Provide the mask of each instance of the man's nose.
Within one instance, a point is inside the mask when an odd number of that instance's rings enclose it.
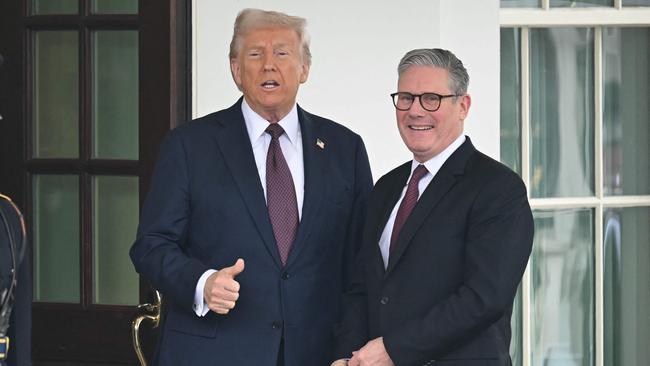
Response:
[[[276,68],[274,55],[272,54],[265,54],[263,60],[264,70],[269,71],[274,71]]]
[[[408,110],[408,114],[411,116],[417,117],[422,116],[426,113],[426,111],[422,106],[421,102],[420,101],[420,97],[418,96],[419,97],[414,97],[413,103],[412,104]]]

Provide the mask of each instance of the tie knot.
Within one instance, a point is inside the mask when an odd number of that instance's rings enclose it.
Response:
[[[277,139],[284,133],[284,129],[277,123],[270,123],[268,127],[267,127],[265,131],[271,135],[272,139]]]
[[[428,171],[424,165],[420,164],[416,168],[413,173],[411,179],[412,182],[419,182],[419,181],[422,177],[428,173]]]

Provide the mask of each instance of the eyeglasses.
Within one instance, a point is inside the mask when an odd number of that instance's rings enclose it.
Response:
[[[406,111],[410,109],[416,97],[418,98],[422,108],[428,111],[433,112],[437,111],[440,107],[443,98],[454,97],[461,96],[456,94],[442,95],[435,93],[412,94],[407,92],[398,92],[390,94],[395,108],[401,111]]]

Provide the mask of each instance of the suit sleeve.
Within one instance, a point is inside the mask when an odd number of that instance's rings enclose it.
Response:
[[[373,183],[368,157],[364,144],[361,138],[357,137],[355,153],[354,201],[352,214],[347,226],[345,253],[345,265],[343,278],[344,284],[349,283],[353,274],[356,263],[356,259],[360,249],[362,241],[362,234],[363,226],[366,215],[368,198],[372,189]]]
[[[345,266],[343,279],[345,292],[342,298],[342,306],[343,316],[342,321],[334,326],[334,335],[336,339],[336,343],[333,360],[349,357],[352,351],[357,349],[365,343],[367,330],[365,310],[366,304],[363,282],[363,271],[359,263],[361,263],[361,251],[363,225],[366,217],[368,198],[372,189],[372,178],[367,153],[362,140],[358,138],[356,153],[354,192],[355,196],[353,212],[348,226],[345,250]]]
[[[150,189],[142,209],[136,240],[129,252],[137,272],[141,274],[168,298],[181,307],[191,311],[194,298],[194,291],[199,277],[209,268],[197,259],[186,255],[184,248],[191,211],[189,189],[190,182],[186,152],[182,136],[177,129],[170,133],[162,144],[159,158],[154,171]]]
[[[465,277],[463,283],[456,292],[430,309],[428,313],[409,322],[395,331],[384,336],[384,341],[387,351],[394,362],[399,365],[407,365],[438,358],[484,331],[500,318],[512,306],[512,302],[532,248],[533,234],[533,221],[524,186],[520,179],[513,174],[504,174],[489,181],[478,195],[469,213],[466,232]]]

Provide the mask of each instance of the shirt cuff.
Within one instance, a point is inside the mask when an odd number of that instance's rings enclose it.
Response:
[[[208,277],[218,271],[210,269],[203,273],[203,274],[199,279],[196,286],[193,307],[193,309],[197,316],[202,317],[206,315],[209,311],[207,304],[204,299],[203,293],[206,281],[207,281]]]

